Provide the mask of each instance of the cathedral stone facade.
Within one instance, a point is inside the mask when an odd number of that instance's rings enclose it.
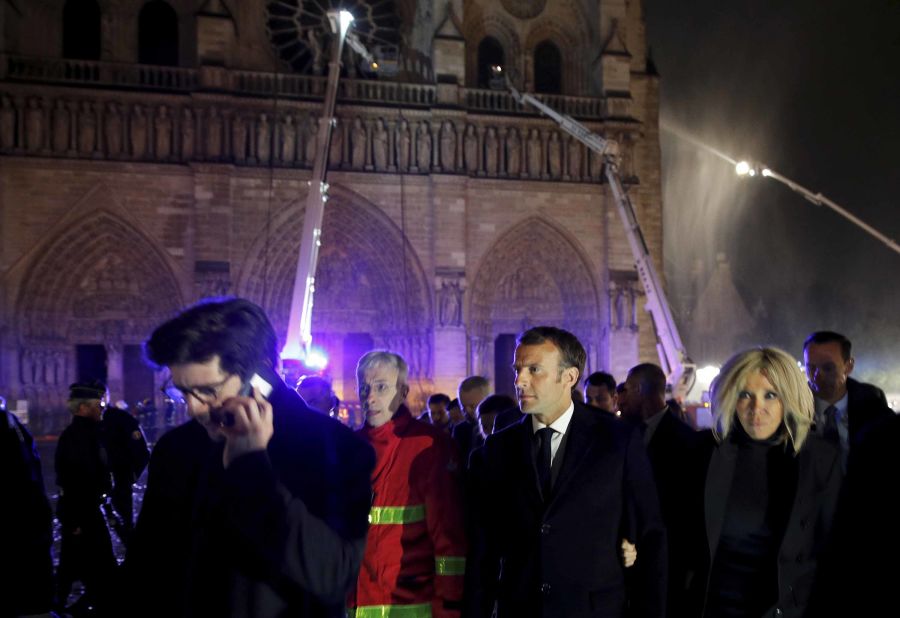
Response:
[[[528,326],[547,323],[570,329],[586,344],[589,370],[610,369],[619,379],[638,360],[656,360],[654,339],[625,235],[597,157],[535,111],[518,106],[489,69],[499,64],[515,85],[621,144],[623,177],[658,266],[662,255],[658,80],[648,60],[640,0],[360,0],[345,3],[356,15],[354,30],[383,67],[379,72],[346,49],[328,165],[329,198],[325,210],[313,326],[314,342],[330,354],[329,374],[343,400],[355,400],[353,368],[359,355],[372,347],[388,347],[408,358],[415,406],[433,391],[453,392],[461,376],[487,375],[501,392],[510,392],[513,337]],[[1,0],[0,13],[0,393],[38,410],[61,407],[69,382],[102,368],[114,399],[152,397],[161,379],[142,364],[140,345],[154,325],[201,297],[228,294],[248,297],[264,306],[283,340],[287,325],[330,46],[323,6],[344,6],[337,0]]]

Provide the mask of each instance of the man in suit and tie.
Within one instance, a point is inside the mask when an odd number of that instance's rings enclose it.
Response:
[[[832,331],[817,331],[808,336],[804,344],[804,360],[809,383],[815,397],[815,432],[840,447],[845,468],[851,447],[857,443],[862,429],[876,419],[888,417],[893,413],[882,390],[872,385],[859,382],[849,377],[853,370],[855,361],[851,354],[852,344],[846,336]]]
[[[490,617],[496,604],[498,618],[523,617],[562,618],[636,616],[664,616],[666,583],[666,541],[650,465],[639,433],[628,425],[572,402],[571,389],[578,384],[586,361],[585,349],[573,334],[557,328],[544,326],[530,329],[518,337],[514,363],[517,397],[524,416],[519,422],[491,436],[473,458],[472,550],[467,561],[466,604],[467,616]],[[619,545],[624,537],[637,544],[634,584],[627,589]]]

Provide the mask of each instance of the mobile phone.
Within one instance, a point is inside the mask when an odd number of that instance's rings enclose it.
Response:
[[[259,394],[265,399],[268,399],[273,389],[272,385],[256,372],[248,381],[243,382],[238,394],[240,396],[251,397],[254,389]],[[233,426],[235,422],[234,414],[223,411],[220,409],[210,410],[211,420],[227,427]]]
[[[247,381],[243,383],[239,393],[242,396],[252,396],[253,389],[267,401],[273,389],[272,385],[267,381],[258,373],[254,373],[254,375]]]

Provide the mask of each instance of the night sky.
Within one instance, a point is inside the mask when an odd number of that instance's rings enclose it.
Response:
[[[738,158],[754,158],[813,191],[823,194],[900,243],[900,0],[691,0],[644,0],[649,44],[662,82],[661,123]],[[688,330],[696,283],[691,274],[700,258],[708,272],[720,251],[729,259],[737,289],[748,307],[764,316],[743,343],[775,343],[799,357],[806,333],[827,327],[847,334],[853,342],[858,376],[900,393],[900,255],[827,208],[815,206],[772,179],[738,179],[729,165],[669,130],[662,134],[667,279],[672,301],[683,330]]]

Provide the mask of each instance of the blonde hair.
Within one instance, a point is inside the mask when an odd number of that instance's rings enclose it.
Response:
[[[408,366],[403,357],[398,354],[385,350],[372,350],[363,355],[358,362],[356,372],[358,381],[362,382],[363,376],[366,371],[379,365],[390,367],[398,370],[398,386],[408,385]]]
[[[812,393],[796,359],[783,350],[772,347],[761,347],[742,351],[728,360],[711,386],[710,397],[714,423],[713,432],[718,441],[724,441],[730,434],[735,421],[736,408],[739,392],[744,389],[748,378],[754,372],[759,371],[772,385],[783,405],[785,431],[781,441],[790,444],[795,453],[799,451],[809,432],[813,418],[814,402]]]

